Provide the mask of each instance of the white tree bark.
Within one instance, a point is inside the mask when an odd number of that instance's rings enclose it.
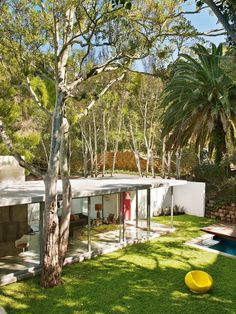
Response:
[[[119,142],[120,138],[121,130],[123,118],[122,112],[120,110],[120,117],[118,127],[118,129],[115,140],[115,144],[113,148],[113,158],[112,163],[111,176],[113,176],[115,169],[116,160],[118,149]]]
[[[134,135],[131,120],[129,123],[129,129],[132,141],[132,143],[131,148],[134,154],[136,164],[138,172],[140,177],[143,177],[141,165],[140,158],[140,154],[137,147],[136,141]]]
[[[96,120],[95,115],[93,109],[92,111],[93,123],[94,139],[94,173],[96,178],[98,174],[98,169],[97,152],[97,133]]]
[[[178,148],[176,152],[176,178],[178,179],[180,178],[181,168],[180,169],[182,154],[182,149],[180,149]]]
[[[69,124],[65,116],[63,119],[63,128],[61,144],[60,151],[60,171],[62,182],[62,214],[60,222],[59,243],[59,264],[62,269],[66,255],[68,243],[71,208],[72,195],[71,186],[69,178],[69,162],[68,158],[69,142]]]
[[[161,174],[162,178],[165,178],[165,173],[166,157],[166,139],[164,136],[162,144],[162,172]]]
[[[106,113],[104,110],[103,115],[102,121],[103,123],[103,140],[104,144],[103,155],[103,162],[102,173],[102,177],[106,176],[105,175],[106,167],[106,162],[107,146],[107,136],[106,119]]]
[[[168,179],[172,178],[171,177],[171,164],[172,156],[173,152],[172,151],[168,151],[167,155],[168,161],[167,159],[168,167]]]

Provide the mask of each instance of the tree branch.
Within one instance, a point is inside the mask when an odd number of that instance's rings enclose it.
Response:
[[[85,110],[77,116],[79,120],[83,117],[88,115],[89,110],[91,110],[95,104],[97,100],[98,99],[104,95],[112,86],[115,83],[122,80],[125,76],[125,73],[128,71],[124,71],[121,76],[110,81],[106,86],[99,94],[97,97],[97,99],[92,100]]]
[[[225,31],[222,30],[224,29],[215,29],[207,32],[203,32],[185,33],[164,33],[160,35],[163,36],[169,37],[176,36],[187,37],[204,36],[212,37],[225,35],[228,33]]]
[[[113,57],[112,57],[109,59],[104,63],[99,65],[95,65],[87,74],[85,77],[83,77],[78,74],[77,75],[72,83],[67,85],[68,90],[71,91],[75,88],[76,88],[78,84],[89,79],[90,78],[102,72],[108,71],[115,70],[118,68],[118,65],[111,66],[112,63],[122,58],[124,56],[120,53]]]
[[[206,4],[210,7],[213,12],[225,29],[230,37],[232,38],[232,39],[236,44],[236,32],[230,24],[229,24],[227,20],[221,12],[217,6],[214,2],[213,0],[204,0],[205,4]]]
[[[51,117],[52,115],[52,113],[45,108],[42,104],[38,98],[31,85],[30,82],[29,78],[28,77],[26,78],[28,89],[31,95],[40,109],[44,111],[47,115]]]

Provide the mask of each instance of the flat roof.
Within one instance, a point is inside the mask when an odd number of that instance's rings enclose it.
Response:
[[[72,198],[79,198],[93,196],[112,194],[128,191],[141,190],[150,188],[156,188],[162,186],[167,186],[165,187],[183,185],[187,184],[187,181],[183,180],[152,178],[142,178],[135,176],[115,176],[117,177],[89,178],[71,179],[72,191]],[[44,202],[45,198],[45,191],[44,182],[42,181],[26,181],[22,183],[14,184],[7,186],[0,186],[0,207],[21,204],[26,204]],[[62,199],[62,185],[61,180],[58,180],[58,199]]]

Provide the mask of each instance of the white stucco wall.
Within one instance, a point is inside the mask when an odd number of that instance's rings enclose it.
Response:
[[[20,183],[25,181],[25,169],[19,166],[18,162],[16,160],[13,156],[0,156],[0,185],[9,185],[15,183]]]
[[[201,182],[187,182],[187,184],[182,186],[178,186],[174,187],[174,204],[185,207],[185,213],[191,215],[199,216],[200,217],[204,217],[205,213],[205,183]]]
[[[174,205],[184,207],[186,214],[204,217],[205,213],[205,183],[199,182],[188,182],[184,185],[176,186],[173,188],[174,198]],[[166,186],[162,186],[162,187],[151,189],[151,216],[155,215],[155,213],[158,209],[162,208],[171,207],[171,192],[170,188]],[[139,218],[146,218],[147,208],[147,190],[141,190],[138,192],[139,204]],[[134,197],[132,201],[132,219],[135,219],[136,197]]]
[[[104,198],[103,202],[104,213],[104,217],[108,217],[110,213],[111,214],[114,214],[116,219],[119,215],[120,202],[120,198],[119,194],[112,194],[110,195],[105,195]]]

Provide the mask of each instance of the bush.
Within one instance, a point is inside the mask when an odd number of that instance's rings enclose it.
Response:
[[[211,185],[217,188],[219,188],[224,181],[228,178],[228,173],[226,170],[226,169],[225,165],[203,165],[196,167],[194,170],[194,180],[197,181],[201,181]]]
[[[214,204],[213,209],[215,209],[219,208],[224,205],[229,205],[233,203],[236,204],[236,178],[229,178],[223,182],[216,193],[209,193],[208,198],[214,200]]]

